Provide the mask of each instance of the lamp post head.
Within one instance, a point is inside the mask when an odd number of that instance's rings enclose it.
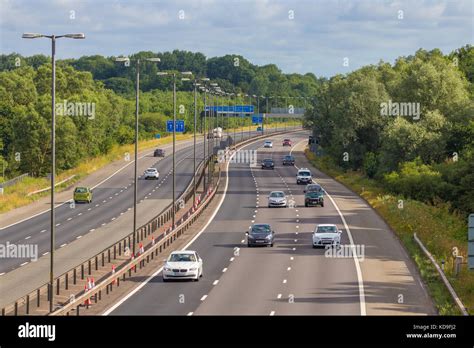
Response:
[[[44,35],[37,33],[23,33],[22,38],[27,39],[32,39],[44,37]]]
[[[72,34],[68,34],[62,35],[65,37],[75,39],[85,39],[85,37],[84,33],[76,33]]]

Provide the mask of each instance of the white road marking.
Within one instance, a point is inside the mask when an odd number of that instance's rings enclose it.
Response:
[[[61,245],[60,248],[61,248],[67,245],[67,243],[65,243]]]
[[[231,257],[229,260],[231,263],[234,259],[234,257]]]
[[[207,228],[212,222],[214,218],[217,214],[225,199],[227,192],[229,183],[228,172],[230,161],[228,161],[225,173],[226,177],[226,184],[223,190],[223,193],[219,202],[216,208],[206,223],[202,228],[181,250],[186,250],[200,236]],[[101,315],[107,316],[122,304],[139,291],[149,282],[161,272],[162,272],[163,267],[160,267],[157,271],[144,280],[140,285],[130,292],[123,298],[118,301],[118,302],[108,309]],[[236,154],[234,153],[231,158]],[[130,210],[131,208],[127,209]]]
[[[297,248],[293,247],[292,250],[295,251],[296,249]]]
[[[344,227],[346,231],[351,245],[353,249],[352,252],[358,280],[359,293],[360,307],[360,311],[361,315],[365,316],[366,314],[365,292],[364,287],[361,269],[355,248],[354,241],[350,230],[344,217],[337,204],[330,194],[326,191],[325,191],[328,198],[329,198],[336,209],[343,223]],[[296,165],[295,168],[299,169]],[[313,180],[314,184],[316,182]],[[291,149],[290,155],[292,151]]]
[[[42,233],[46,232],[46,229],[42,230],[39,232]]]
[[[203,301],[207,298],[208,295],[203,295],[205,296],[202,296],[200,300]]]
[[[278,294],[277,297],[277,299],[280,299],[282,296],[282,294]]]
[[[95,231],[95,229],[90,229],[89,232],[91,232]]]
[[[220,280],[215,280],[213,283],[213,285],[217,285],[219,281]]]
[[[78,216],[81,216],[82,214],[83,213],[79,213]]]
[[[82,236],[80,235],[75,238],[78,239],[82,238]]]
[[[25,237],[25,240],[27,240],[31,238],[31,236],[27,236],[29,237]]]
[[[1,274],[0,272],[0,276],[4,275],[5,273],[6,272],[2,272]]]
[[[291,267],[289,267],[288,266],[287,271],[290,271],[291,269]]]
[[[271,311],[270,314],[270,316],[274,316],[275,312],[276,311]]]
[[[110,220],[113,221],[117,218],[115,217],[114,217]]]
[[[70,217],[66,220],[69,221],[73,220],[72,219],[72,217]]]
[[[294,260],[294,257],[290,257],[290,260]]]
[[[222,271],[224,274],[227,270],[227,268],[224,268]]]
[[[286,284],[287,282],[287,280],[285,278],[283,281],[283,284]]]
[[[89,211],[93,208],[89,208],[87,210]]]
[[[50,253],[48,252],[46,252],[41,255],[44,256]]]
[[[61,224],[62,223],[58,223],[54,226],[60,226]]]
[[[25,265],[29,263],[27,262],[23,262],[25,263],[20,264],[20,268],[21,267]]]
[[[190,312],[186,315],[188,316],[192,316],[193,314],[193,312]]]

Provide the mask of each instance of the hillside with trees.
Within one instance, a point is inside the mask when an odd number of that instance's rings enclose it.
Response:
[[[316,93],[313,105],[307,116],[316,137],[319,147],[318,152],[329,158],[337,165],[347,170],[362,171],[368,178],[374,178],[392,192],[408,197],[431,203],[442,201],[450,203],[453,209],[466,213],[474,212],[474,47],[467,45],[447,55],[436,49],[431,51],[419,50],[412,56],[398,58],[393,65],[385,62],[361,68],[346,75],[337,75],[324,82]],[[386,103],[418,103],[420,110],[419,117],[403,115],[386,115],[381,111]]]

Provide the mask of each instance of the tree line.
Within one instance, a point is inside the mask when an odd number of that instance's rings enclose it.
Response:
[[[467,45],[445,55],[437,48],[431,51],[419,50],[412,56],[400,57],[392,64],[385,62],[363,67],[346,75],[337,75],[322,83],[316,94],[311,109],[307,114],[307,121],[312,125],[319,153],[346,170],[362,171],[367,177],[376,179],[387,189],[403,196],[433,203],[441,201],[448,202],[452,208],[468,214],[474,211],[474,47]]]
[[[56,104],[64,104],[66,109],[70,103],[94,103],[94,118],[67,112],[57,117],[56,136],[57,145],[56,154],[58,171],[70,169],[90,157],[108,153],[113,146],[134,143],[135,81],[136,68],[133,62],[136,58],[158,57],[162,60],[158,63],[142,62],[140,70],[140,116],[139,133],[141,139],[150,139],[158,133],[165,134],[167,121],[173,114],[172,93],[172,79],[168,76],[157,76],[157,71],[192,71],[195,77],[209,77],[227,92],[272,96],[313,96],[322,81],[311,74],[285,74],[274,64],[262,66],[253,65],[242,56],[228,55],[221,57],[207,58],[200,52],[175,51],[162,53],[140,52],[130,56],[131,62],[130,67],[115,61],[115,57],[105,57],[98,55],[57,61],[56,82]],[[35,176],[41,176],[49,173],[50,163],[51,82],[51,58],[40,54],[26,57],[13,53],[0,56],[0,161],[6,169],[6,176],[10,177],[27,172]],[[191,131],[194,117],[192,83],[177,79],[177,104],[184,113],[177,116],[185,119],[186,131]],[[250,124],[250,120],[229,119],[229,126]],[[241,97],[236,101],[241,104],[257,104],[256,100]],[[204,102],[201,94],[198,98],[198,110],[202,110]],[[303,106],[302,99],[294,99],[295,106]],[[229,103],[228,99],[220,98],[219,104]],[[261,108],[266,106],[261,98]],[[271,106],[277,106],[273,100]]]

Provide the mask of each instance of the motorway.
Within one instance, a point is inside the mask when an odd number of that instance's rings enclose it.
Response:
[[[257,149],[259,161],[265,157],[273,157],[276,170],[265,170],[240,163],[229,163],[228,180],[221,204],[213,218],[185,248],[199,252],[203,260],[204,275],[199,282],[182,281],[163,283],[159,272],[146,283],[109,308],[104,314],[117,315],[362,315],[436,314],[433,305],[410,258],[383,220],[357,195],[314,168],[313,177],[326,191],[325,207],[304,207],[303,185],[296,185],[297,167],[281,166],[281,158],[291,150],[281,147],[283,134],[271,137],[274,142],[274,149],[262,149],[263,139],[248,145],[244,149]],[[341,244],[364,245],[365,254],[363,258],[326,258],[324,249],[312,249],[311,234],[317,223],[334,223],[343,231]],[[253,222],[271,224],[276,233],[275,247],[247,248],[245,233]],[[295,208],[267,208],[267,196],[271,190],[282,190],[297,202]],[[290,135],[295,145],[292,151],[296,158],[296,166],[308,165],[302,152],[308,133],[301,132]]]
[[[105,226],[111,222],[119,218],[133,207],[133,178],[134,164],[127,166],[114,175],[106,178],[93,188],[93,202],[89,204],[80,203],[71,206],[70,202],[56,202],[57,206],[55,210],[56,222],[56,237],[55,242],[56,248],[62,248],[70,245],[76,240]],[[49,209],[42,213],[6,227],[0,230],[0,244],[38,244],[38,256],[46,256],[50,249],[50,218]],[[140,176],[147,167],[156,167],[160,173],[160,180],[143,180],[139,179],[137,201],[172,199],[172,166],[171,145],[164,146],[167,156],[163,158],[154,158],[152,152],[147,152],[139,161],[138,172]],[[192,180],[193,172],[193,150],[192,141],[188,141],[176,154],[176,197],[182,192]],[[0,264],[0,276],[19,267],[25,266],[31,260],[22,258],[4,258]],[[198,139],[196,152],[197,164],[202,161],[203,153],[202,139]],[[254,130],[250,132],[236,133],[235,140],[239,142],[241,137],[254,136],[258,133]],[[134,162],[132,154],[132,159],[129,164]],[[128,163],[124,161],[124,166]]]

